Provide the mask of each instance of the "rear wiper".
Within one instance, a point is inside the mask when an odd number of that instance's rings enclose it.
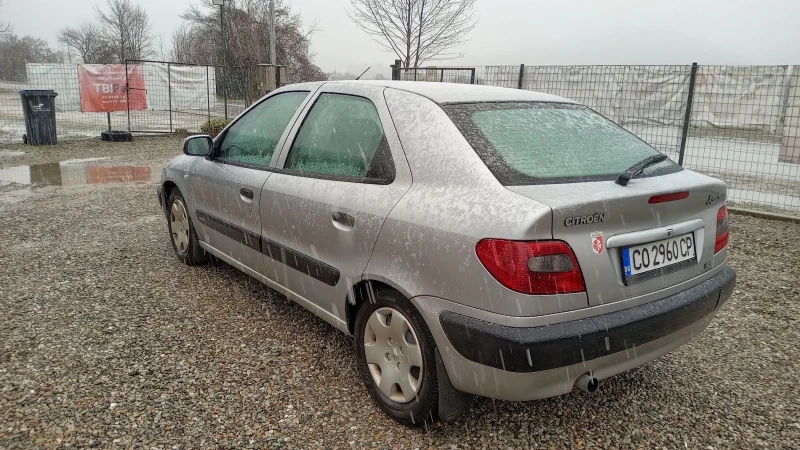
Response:
[[[657,154],[640,161],[629,168],[617,178],[616,183],[622,186],[627,186],[629,181],[642,173],[644,169],[654,164],[664,161],[668,157],[663,154]]]

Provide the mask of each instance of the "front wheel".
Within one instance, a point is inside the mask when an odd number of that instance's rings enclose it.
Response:
[[[432,424],[437,418],[438,392],[434,341],[423,319],[410,302],[396,292],[387,290],[377,290],[375,301],[366,302],[358,312],[355,327],[355,349],[360,372],[369,391],[383,411],[402,424],[410,426],[420,426]]]
[[[167,202],[167,212],[168,226],[172,245],[176,255],[185,265],[198,265],[207,263],[208,256],[199,243],[194,227],[187,210],[186,203],[179,190],[176,188],[171,192]]]

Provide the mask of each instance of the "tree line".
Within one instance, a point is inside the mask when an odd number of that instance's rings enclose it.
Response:
[[[61,62],[61,55],[52,50],[44,40],[28,36],[20,37],[14,33],[10,23],[2,19],[0,14],[0,80],[17,81],[26,81],[26,62]],[[0,0],[0,8],[2,8],[2,0]]]
[[[221,27],[220,10],[208,1],[201,6],[191,6],[181,17],[185,23],[171,36],[172,49],[166,52],[153,35],[148,15],[140,6],[132,4],[130,0],[107,0],[106,10],[95,9],[96,20],[74,28],[70,27],[64,28],[59,35],[59,41],[69,47],[83,62],[96,64],[121,63],[126,60],[155,58],[177,62],[193,64],[239,66],[248,66],[269,62],[269,21],[267,0],[227,0],[223,12],[225,39]],[[275,8],[276,22],[276,54],[278,64],[287,66],[291,81],[304,81],[323,78],[324,74],[312,61],[310,50],[310,38],[314,28],[304,32],[300,16],[291,13],[290,9],[279,0]]]
[[[95,7],[93,20],[74,26],[65,27],[58,33],[58,42],[69,50],[69,62],[80,62],[90,64],[110,64],[139,59],[155,59],[194,64],[246,67],[269,62],[269,27],[268,0],[226,0],[224,18],[225,40],[222,36],[219,8],[207,0],[200,6],[190,6],[181,17],[185,22],[171,37],[171,50],[165,49],[163,40],[154,34],[149,16],[141,6],[129,0],[107,0],[103,7]],[[289,7],[281,0],[276,0],[275,5],[276,37],[276,63],[287,67],[290,82],[295,82],[325,79],[325,74],[313,62],[310,49],[311,37],[316,29],[314,25],[306,29],[300,16],[292,13]],[[13,34],[10,24],[0,18],[0,80],[26,81],[25,63],[61,63],[63,58],[43,40],[27,36],[20,38]]]
[[[127,60],[155,58],[183,63],[224,66],[250,67],[270,61],[270,31],[269,0],[226,0],[222,18],[220,9],[207,0],[199,6],[192,5],[181,17],[185,23],[171,36],[171,50],[165,50],[163,40],[152,33],[152,25],[145,9],[129,0],[107,0],[103,8],[95,7],[93,21],[61,29],[57,40],[69,49],[70,54],[83,63],[98,64],[123,63]],[[453,50],[464,42],[475,24],[473,10],[476,0],[350,0],[349,16],[355,25],[372,37],[374,41],[400,59],[403,67],[417,67],[428,61],[459,57]],[[300,16],[293,13],[283,0],[275,0],[276,62],[287,67],[290,82],[321,80],[329,78],[314,64],[310,46],[317,24],[305,28]],[[28,36],[21,38],[12,33],[11,25],[0,17],[0,79],[23,81],[25,77],[25,64],[33,62],[60,62],[62,58],[42,40]],[[336,77],[351,75],[334,73]]]

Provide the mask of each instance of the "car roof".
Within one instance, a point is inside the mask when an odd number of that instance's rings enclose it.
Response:
[[[326,83],[358,85],[372,85],[401,90],[421,95],[439,104],[454,103],[466,103],[504,101],[531,101],[546,102],[575,103],[575,101],[565,98],[553,95],[532,91],[491,86],[436,82],[412,81],[357,80],[344,80],[340,81],[331,81]]]

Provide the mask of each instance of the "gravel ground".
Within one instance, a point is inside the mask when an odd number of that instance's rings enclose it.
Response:
[[[573,448],[689,449],[797,448],[800,444],[800,326],[799,320],[800,225],[733,215],[730,261],[740,276],[735,294],[711,326],[691,343],[654,362],[607,381],[593,397],[580,392],[527,404],[478,399],[471,413],[458,422],[424,431],[400,427],[381,413],[357,378],[351,340],[287,299],[228,266],[186,268],[173,256],[152,183],[65,187],[0,187],[0,337],[0,448],[392,448]],[[111,163],[163,164],[179,151],[180,138],[139,139],[135,144],[105,144],[94,141],[73,141],[46,150],[24,148],[25,155],[0,158],[0,167],[81,157],[112,156]]]

